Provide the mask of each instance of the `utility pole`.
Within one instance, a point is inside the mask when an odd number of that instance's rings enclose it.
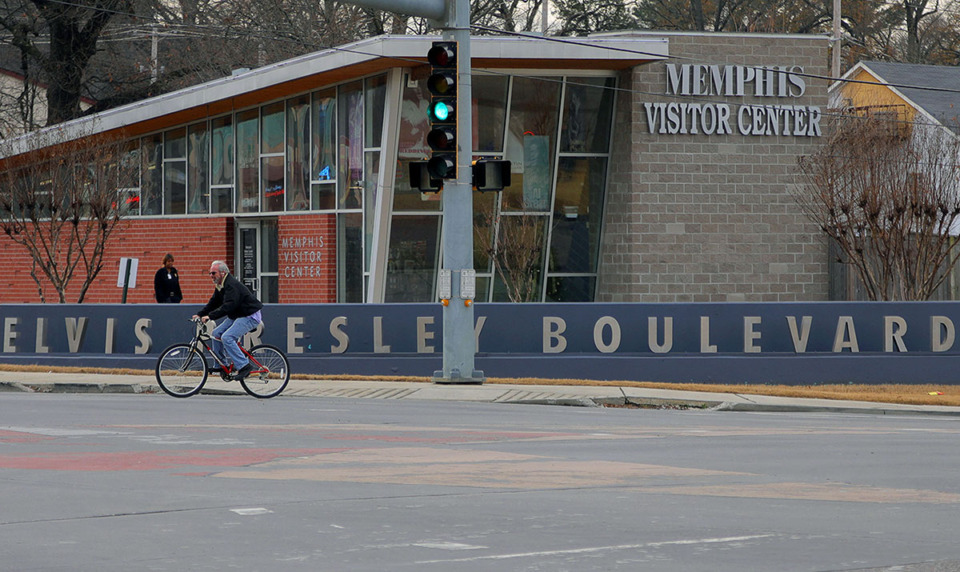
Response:
[[[832,49],[831,53],[832,59],[832,64],[831,75],[834,80],[840,78],[841,46],[841,0],[833,0],[833,28]]]
[[[443,261],[440,276],[442,296],[447,302],[443,307],[443,369],[434,372],[433,381],[437,383],[464,384],[480,384],[484,382],[484,372],[475,369],[475,351],[473,298],[475,290],[475,271],[473,267],[472,112],[470,29],[470,0],[350,0],[351,4],[434,19],[443,31],[443,38],[457,43],[456,115],[457,177],[443,181],[443,225],[442,229]]]

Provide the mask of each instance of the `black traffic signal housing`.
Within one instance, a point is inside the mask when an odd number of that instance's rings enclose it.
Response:
[[[474,190],[482,192],[493,191],[499,191],[511,185],[511,162],[506,160],[484,159],[480,159],[473,162],[472,169],[472,185]]]
[[[411,188],[419,190],[421,192],[428,192],[437,193],[442,190],[442,180],[434,177],[430,175],[427,161],[413,161],[409,163],[409,180]]]
[[[457,41],[437,41],[432,44],[427,56],[431,69],[431,74],[428,79],[428,89],[432,95],[428,110],[428,118],[430,129],[426,140],[433,153],[427,164],[427,169],[430,179],[457,179],[457,99],[456,95],[458,76],[457,53]]]

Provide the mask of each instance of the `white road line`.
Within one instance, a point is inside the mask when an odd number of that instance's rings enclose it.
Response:
[[[675,545],[690,545],[727,543],[766,538],[778,536],[774,534],[757,535],[719,538],[695,539],[619,545],[592,547],[565,550],[532,552],[496,555],[480,556],[468,558],[437,560],[418,561],[417,564],[449,563],[489,560],[500,560],[520,558],[551,556],[594,553],[598,552],[647,548]]]
[[[274,512],[270,510],[265,508],[238,508],[236,509],[229,509],[233,512],[239,515],[244,516],[253,516],[258,515],[269,514]]]

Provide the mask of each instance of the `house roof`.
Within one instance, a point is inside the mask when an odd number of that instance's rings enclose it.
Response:
[[[934,120],[960,134],[960,67],[868,61],[860,62],[843,77],[852,77],[863,68],[876,77],[901,97]]]
[[[426,64],[426,53],[437,36],[380,36],[283,61],[108,110],[47,128],[9,141],[9,145],[0,150],[0,158],[8,158],[49,146],[52,140],[63,142],[103,134],[119,138],[131,137],[210,116],[259,104],[326,85],[331,85],[397,67],[411,67]],[[665,38],[587,38],[559,41],[527,37],[518,38],[471,37],[470,49],[473,69],[582,70],[618,70],[668,57],[668,44]]]

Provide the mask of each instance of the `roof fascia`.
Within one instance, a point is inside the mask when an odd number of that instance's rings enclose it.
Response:
[[[239,74],[214,80],[63,123],[9,140],[0,151],[0,158],[14,156],[47,146],[51,140],[65,142],[86,137],[111,133],[118,139],[146,129],[133,130],[132,125],[144,126],[174,116],[186,124],[196,118],[276,99],[285,86],[290,87],[298,83],[308,84],[309,78],[331,77],[327,86],[362,77],[393,67],[411,67],[426,64],[426,53],[437,36],[380,36],[282,61]],[[470,38],[473,67],[492,69],[622,69],[668,57],[668,41],[663,38],[621,37],[543,41],[545,38],[529,37],[516,38],[482,37]],[[238,100],[245,101],[245,105],[234,105]]]

